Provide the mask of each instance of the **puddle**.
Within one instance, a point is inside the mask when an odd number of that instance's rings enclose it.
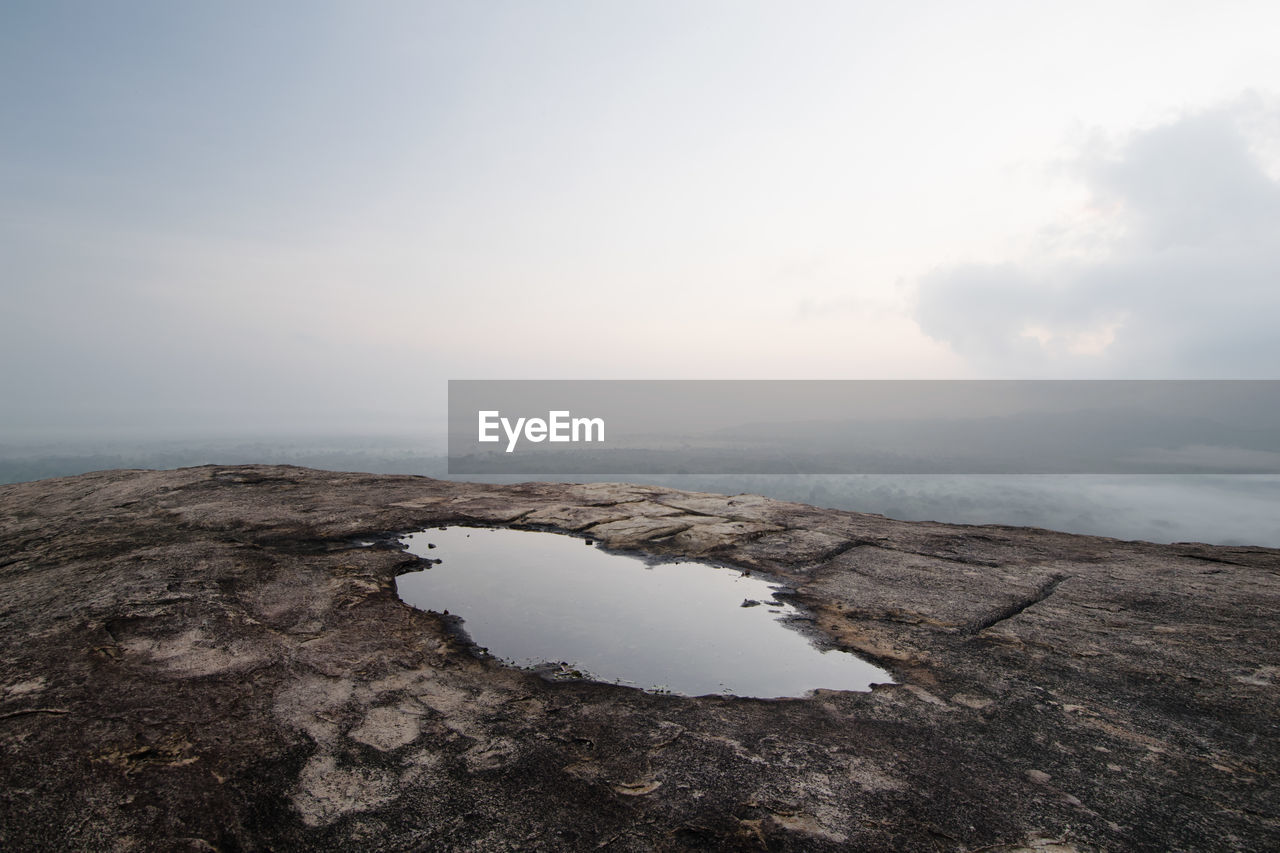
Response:
[[[422,531],[400,539],[411,553],[440,563],[396,578],[399,597],[412,606],[460,616],[471,639],[495,657],[515,666],[540,668],[559,677],[580,677],[684,695],[728,694],[757,697],[800,696],[816,688],[862,691],[893,680],[886,671],[840,650],[822,651],[787,621],[803,618],[803,612],[775,597],[782,588],[736,570],[689,561],[657,562],[605,551],[580,538],[560,534],[503,529],[452,527]]]

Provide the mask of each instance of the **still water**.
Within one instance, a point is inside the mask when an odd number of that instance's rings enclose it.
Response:
[[[562,677],[580,677],[687,695],[725,694],[760,697],[800,696],[815,688],[867,690],[871,684],[892,682],[889,673],[844,651],[819,649],[787,622],[804,614],[774,597],[782,588],[732,569],[688,561],[656,562],[605,551],[583,539],[560,534],[487,528],[448,527],[417,532],[401,539],[411,553],[440,563],[396,578],[400,598],[414,607],[459,615],[473,642],[515,667],[539,667],[550,662]]]

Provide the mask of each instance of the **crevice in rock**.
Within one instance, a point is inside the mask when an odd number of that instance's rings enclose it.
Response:
[[[34,714],[42,714],[65,715],[70,713],[69,709],[46,707],[21,709],[0,714],[0,720],[8,719],[16,717]]]
[[[712,513],[703,512],[664,502],[660,500],[652,500],[651,502],[657,505],[672,509],[684,514],[702,517],[719,519],[723,521],[738,521],[745,520],[723,515]]]
[[[587,500],[569,504],[567,505],[575,507],[609,508],[623,506],[627,504],[640,503],[645,502],[649,498],[631,498],[624,500],[617,500],[595,501]],[[652,502],[657,503],[657,501]]]
[[[531,508],[503,522],[503,525],[508,526],[513,526],[521,523],[524,519],[538,511],[538,508]]]
[[[979,633],[1001,622],[1016,616],[1032,606],[1046,600],[1069,575],[1057,574],[1040,585],[1033,593],[991,613],[985,618],[971,624],[962,632],[970,635]]]
[[[862,539],[853,544],[862,545],[887,551],[939,560],[945,562],[989,568],[1000,566],[1000,561],[966,557],[962,555],[951,555],[905,547],[898,547],[888,544],[884,539]]]
[[[833,561],[858,547],[865,546],[880,547],[876,542],[864,539],[852,539],[830,549],[815,560],[811,562],[797,567],[798,570],[807,573],[811,573],[815,570],[826,566]],[[790,531],[795,528],[786,528]]]
[[[805,567],[808,570],[819,567],[834,560],[857,547],[872,543],[859,539],[853,539],[845,542],[828,550],[812,563]]]
[[[1186,553],[1179,553],[1178,556],[1190,559],[1214,563],[1236,566],[1244,568],[1254,568],[1253,566],[1235,561],[1196,554]]]

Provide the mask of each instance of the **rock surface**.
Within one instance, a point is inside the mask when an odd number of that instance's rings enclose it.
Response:
[[[0,487],[0,849],[610,850],[1269,850],[1280,849],[1280,649],[1280,552],[1266,549],[1137,543],[1008,527],[907,523],[748,496],[726,497],[616,484],[496,486],[266,466],[111,472]],[[888,668],[899,682],[864,693],[825,692],[790,700],[671,696],[588,682],[554,682],[474,656],[447,617],[410,608],[395,596],[395,575],[418,567],[392,535],[443,522],[574,530],[614,548],[714,559],[787,581],[823,636]]]

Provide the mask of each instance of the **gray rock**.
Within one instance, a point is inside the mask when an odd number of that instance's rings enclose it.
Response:
[[[1128,542],[1027,529],[910,523],[747,496],[731,498],[622,484],[500,486],[315,471],[283,466],[206,467],[164,472],[112,471],[0,488],[0,850],[133,849],[356,850],[951,849],[1280,849],[1278,778],[1280,554],[1274,550]],[[574,530],[608,546],[667,556],[711,558],[785,581],[819,637],[890,668],[898,682],[864,693],[825,691],[788,701],[667,695],[574,679],[554,680],[474,656],[451,628],[456,618],[412,609],[396,598],[395,575],[422,565],[394,546],[395,534],[442,524],[490,524]]]

